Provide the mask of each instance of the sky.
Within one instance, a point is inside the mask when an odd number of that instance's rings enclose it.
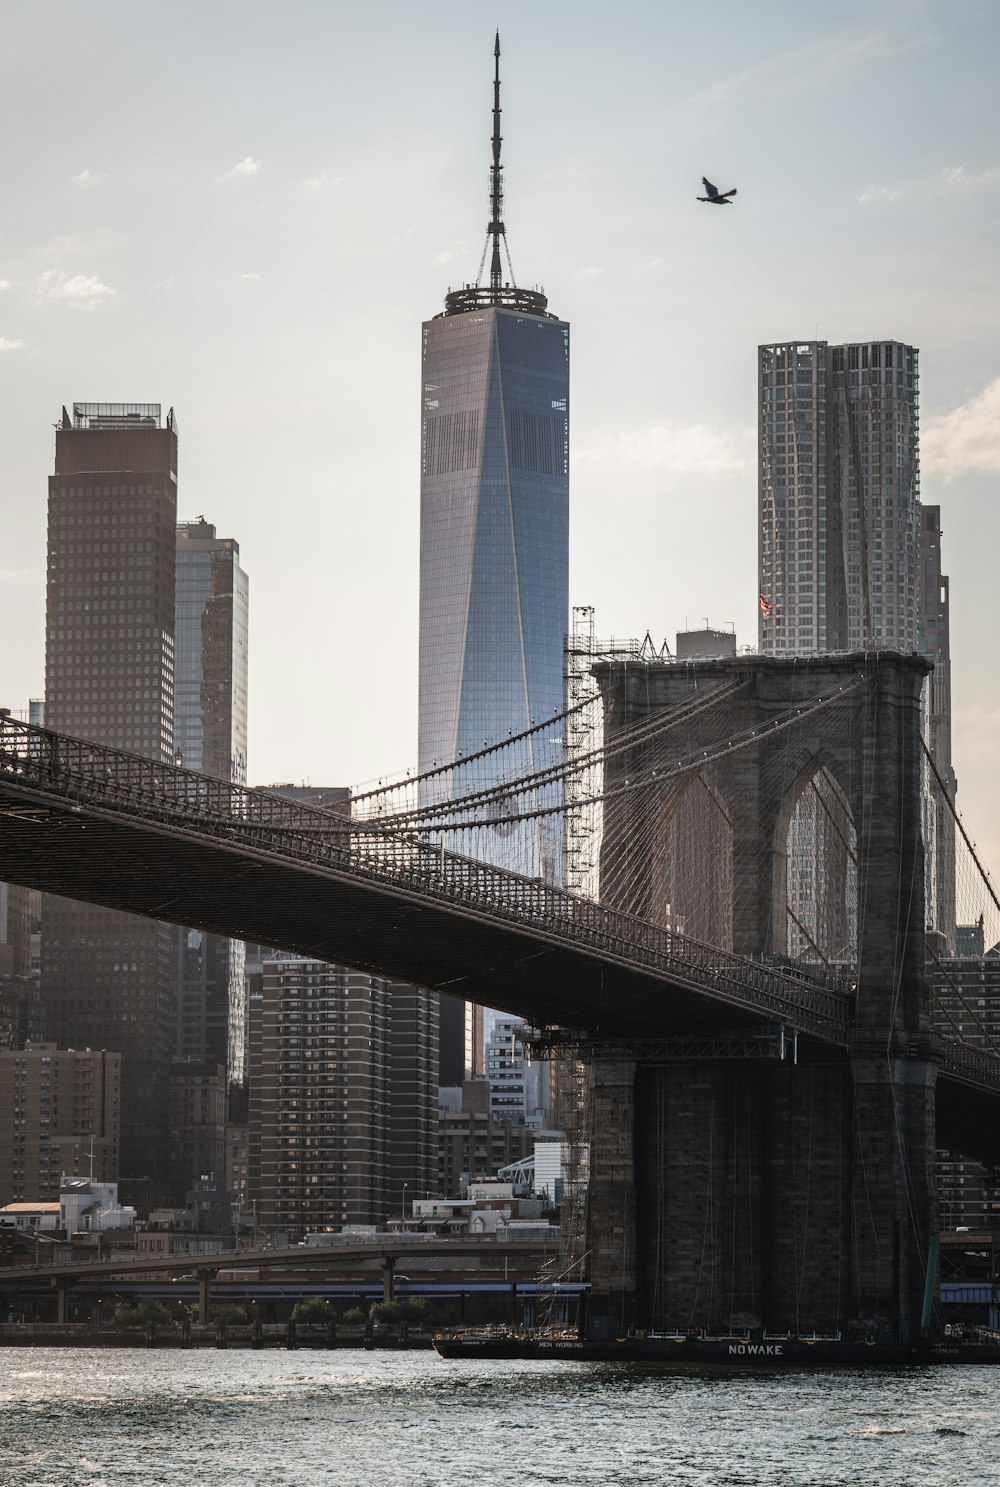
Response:
[[[7,0],[0,12],[0,703],[20,712],[43,688],[46,489],[61,405],[79,401],[157,401],[175,408],[180,433],[179,518],[205,517],[238,543],[251,586],[250,781],[353,785],[405,770],[415,762],[421,322],[442,310],[445,290],[476,277],[486,231],[494,28],[501,27],[506,223],[516,281],[545,287],[552,311],[571,322],[571,604],[594,606],[599,636],[668,638],[685,627],[734,625],[740,645],[756,643],[756,345],[777,339],[899,339],[921,348],[922,500],[941,505],[944,566],[950,577],[958,802],[973,837],[1000,878],[1000,795],[994,782],[1000,705],[1000,294],[1000,113],[995,105],[1000,11],[994,0],[843,0],[833,8],[770,0],[507,3],[309,0],[177,0],[168,8],[105,1]],[[731,210],[698,204],[701,175],[739,193]]]

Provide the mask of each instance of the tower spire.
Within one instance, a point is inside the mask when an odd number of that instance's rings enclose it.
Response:
[[[518,289],[514,280],[503,217],[503,167],[501,163],[500,39],[498,29],[495,36],[494,55],[492,153],[490,180],[490,217],[476,284],[465,284],[461,289],[449,291],[445,298],[445,314],[450,315],[491,306],[515,309],[527,314],[547,315],[547,300],[542,291]],[[489,286],[482,283],[487,252],[491,248]],[[504,282],[503,263],[505,257],[509,278]]]
[[[499,70],[500,48],[499,33],[497,29],[494,50],[495,64],[494,87],[490,211],[489,235],[492,239],[492,251],[490,277],[490,287],[495,296],[501,289],[503,279],[500,248],[500,238],[505,236],[505,227],[502,219],[503,191],[501,152],[502,137],[500,131],[500,74]]]

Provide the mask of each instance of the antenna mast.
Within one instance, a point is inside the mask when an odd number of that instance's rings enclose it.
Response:
[[[503,168],[501,162],[500,43],[498,30],[495,37],[494,56],[492,152],[490,179],[490,220],[476,284],[466,283],[461,289],[449,291],[445,298],[445,316],[490,307],[514,309],[523,313],[547,316],[547,299],[542,291],[518,289],[514,279],[503,217]],[[482,285],[486,254],[492,242],[489,287]],[[505,283],[503,276],[503,256],[508,266],[509,282]]]
[[[495,65],[494,88],[490,207],[491,217],[487,232],[492,239],[492,253],[490,275],[490,289],[496,296],[502,287],[502,269],[500,249],[500,238],[505,236],[505,228],[502,218],[503,196],[500,120],[501,113],[499,60],[500,56],[499,33],[497,29],[494,49]]]

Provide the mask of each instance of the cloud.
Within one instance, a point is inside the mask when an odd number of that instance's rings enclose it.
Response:
[[[968,172],[964,165],[950,166],[932,175],[892,185],[869,185],[858,199],[860,204],[867,204],[874,201],[892,201],[902,197],[936,196],[950,189],[968,189],[981,190],[1000,183],[1000,166],[992,166],[975,173]]]
[[[866,204],[874,200],[895,200],[905,191],[903,186],[873,186],[866,188],[859,198],[859,204]]]
[[[227,174],[226,179],[238,179],[256,176],[262,170],[262,162],[252,157],[248,156],[236,164]]]
[[[301,185],[308,190],[315,192],[339,186],[343,180],[342,176],[332,177],[324,174],[314,177],[306,178],[301,181]]]
[[[997,378],[975,397],[948,413],[924,418],[921,429],[921,469],[924,474],[940,477],[947,483],[964,474],[973,472],[1000,473],[1000,378]]]
[[[890,58],[927,49],[933,43],[930,35],[910,34],[902,42],[877,32],[855,36],[845,33],[842,41],[827,35],[798,48],[769,56],[766,60],[732,73],[690,101],[712,115],[722,105],[741,98],[770,98],[812,90],[831,80],[835,80]]]
[[[10,339],[0,336],[0,352],[10,351],[24,348],[25,342],[21,339]]]
[[[431,261],[436,264],[447,264],[460,257],[467,255],[469,248],[468,240],[459,240],[435,254]]]
[[[943,175],[945,182],[951,186],[980,189],[984,187],[1000,183],[1000,166],[989,167],[977,173],[970,174],[963,165],[948,167],[944,170]]]
[[[238,276],[241,281],[250,282],[260,282],[262,277],[259,273],[253,272],[248,272],[246,273],[242,273]]]
[[[586,280],[602,276],[605,271],[603,267],[595,264],[589,264],[575,271],[572,276],[574,280]]]
[[[0,291],[6,290],[11,287],[9,280],[4,279],[0,279]]]
[[[154,291],[164,293],[168,293],[176,287],[178,282],[172,275],[168,278],[155,282],[153,286]]]
[[[755,431],[751,428],[734,431],[714,429],[702,424],[674,425],[660,423],[649,427],[605,436],[574,452],[574,464],[607,469],[678,474],[709,474],[753,469],[756,463]]]
[[[84,169],[72,177],[72,183],[83,186],[90,186],[99,184],[108,179],[107,173],[93,170],[88,167]]]
[[[61,270],[46,270],[38,280],[37,289],[38,295],[43,299],[64,303],[75,309],[90,310],[110,299],[118,291],[102,283],[96,276],[70,275]]]

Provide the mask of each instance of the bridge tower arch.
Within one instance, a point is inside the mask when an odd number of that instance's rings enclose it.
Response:
[[[772,899],[771,942],[775,955],[843,969],[857,962],[857,831],[850,799],[839,782],[833,762],[819,756],[804,764],[778,810],[772,853]]]
[[[787,954],[787,842],[802,797],[823,790],[843,835],[840,867],[856,857],[858,964],[853,1028],[846,1047],[797,1042],[795,1059],[767,1061],[749,1052],[743,1029],[716,1024],[686,1053],[652,1055],[624,1044],[595,1062],[589,1219],[594,1321],[663,1325],[834,1330],[913,1337],[919,1328],[929,1241],[938,1224],[934,1173],[936,1046],[929,1032],[929,989],[924,966],[924,867],[921,828],[921,688],[930,665],[920,656],[875,652],[796,659],[750,656],[684,663],[602,663],[597,666],[607,744],[601,898],[630,913],[651,919],[658,904],[663,827],[700,771],[732,823],[732,950],[756,958]]]

